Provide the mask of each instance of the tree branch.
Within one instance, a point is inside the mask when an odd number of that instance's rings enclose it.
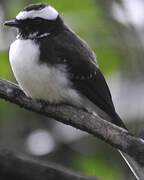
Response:
[[[39,101],[33,100],[25,96],[23,92],[20,90],[18,86],[10,82],[4,80],[0,80],[0,98],[2,98],[28,110],[33,111],[46,116],[52,118],[65,124],[67,124],[84,131],[94,135],[95,136],[103,140],[111,145],[116,148],[121,150],[126,153],[132,157],[142,166],[144,166],[144,142],[140,139],[135,137],[127,131],[115,125],[100,118],[95,116],[92,114],[81,109],[76,108],[69,105],[61,105],[57,106],[48,104],[45,108],[43,108],[43,104]]]
[[[66,169],[55,164],[49,164],[42,162],[30,159],[22,155],[16,155],[15,153],[11,153],[7,151],[3,150],[1,150],[0,153],[0,179],[7,180],[7,179],[22,180],[96,180],[96,178],[89,177],[83,176],[79,174]]]

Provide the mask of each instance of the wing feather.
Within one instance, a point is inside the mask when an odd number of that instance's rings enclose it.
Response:
[[[54,37],[53,38],[51,43],[51,47],[53,52],[54,57],[51,59],[55,59],[56,63],[62,63],[66,62],[72,83],[74,87],[75,88],[82,94],[86,97],[93,103],[112,118],[114,123],[123,127],[124,127],[124,125],[120,118],[115,111],[110,91],[108,86],[103,75],[99,69],[97,64],[95,55],[94,54],[90,49],[87,44],[83,41],[75,34],[71,31],[66,29],[65,31]]]

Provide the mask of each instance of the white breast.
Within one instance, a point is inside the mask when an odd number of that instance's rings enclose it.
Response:
[[[38,61],[39,55],[39,47],[34,41],[30,40],[22,40],[18,39],[11,45],[9,54],[11,66],[16,79],[20,86],[23,90],[27,96],[38,99],[43,99],[53,103],[57,103],[65,101],[72,101],[76,103],[76,104],[80,101],[80,97],[78,93],[73,89],[70,87],[70,83],[67,77],[66,68],[65,66],[60,65],[56,67],[47,66],[46,64],[40,64]]]

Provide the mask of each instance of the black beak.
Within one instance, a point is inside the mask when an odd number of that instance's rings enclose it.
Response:
[[[14,19],[15,20],[5,21],[4,24],[5,26],[18,27],[19,27],[19,23],[18,20]]]

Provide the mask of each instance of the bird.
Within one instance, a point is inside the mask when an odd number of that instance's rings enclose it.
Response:
[[[66,102],[80,107],[91,103],[95,105],[96,113],[106,119],[110,120],[114,123],[123,127],[124,125],[115,110],[110,92],[107,84],[100,70],[96,61],[96,57],[94,53],[83,40],[78,37],[64,22],[56,9],[49,5],[45,4],[34,4],[26,7],[17,15],[15,20],[5,22],[5,25],[16,27],[18,31],[17,39],[11,44],[9,54],[10,63],[15,77],[19,85],[26,95],[34,99],[43,99],[53,104],[60,104]]]
[[[127,129],[125,125],[116,111],[114,105],[110,91],[106,81],[98,65],[96,56],[87,43],[83,40],[72,30],[65,23],[62,17],[55,8],[48,4],[39,3],[37,4],[31,4],[27,6],[21,11],[18,14],[14,20],[6,21],[4,25],[14,27],[17,29],[17,36],[15,41],[10,45],[9,56],[10,64],[15,77],[20,87],[29,98],[40,100],[44,100],[52,104],[68,103],[78,107],[86,108],[93,112],[99,117],[111,122],[120,127]]]

